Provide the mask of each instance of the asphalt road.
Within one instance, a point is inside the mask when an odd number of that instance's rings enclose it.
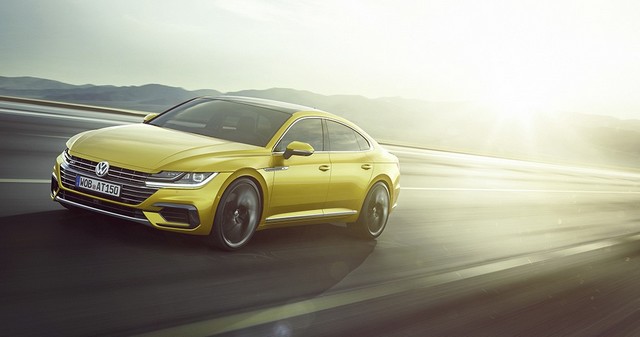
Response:
[[[636,281],[640,275],[640,173],[530,163],[389,146],[401,160],[402,190],[398,209],[391,215],[386,232],[375,242],[364,242],[347,236],[343,227],[329,224],[258,232],[246,248],[233,254],[213,250],[200,238],[160,232],[140,225],[96,215],[69,212],[49,199],[49,177],[55,156],[63,150],[66,138],[83,130],[141,120],[133,117],[4,103],[0,107],[0,331],[0,336],[127,336],[132,335],[175,336],[445,336],[640,336],[640,290]]]

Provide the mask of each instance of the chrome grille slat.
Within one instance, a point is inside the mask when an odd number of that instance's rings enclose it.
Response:
[[[118,167],[111,166],[107,176],[103,177],[96,177],[95,172],[95,168],[98,163],[93,161],[70,155],[66,151],[64,155],[66,163],[60,166],[61,178],[61,184],[66,188],[80,191],[84,193],[95,195],[103,198],[134,205],[141,203],[158,190],[158,188],[150,187],[146,186],[145,183],[150,174]],[[76,189],[75,184],[77,174],[93,177],[123,186],[122,187],[120,197],[114,197],[103,195],[89,191]]]
[[[129,220],[138,221],[144,223],[148,223],[148,221],[142,212],[142,211],[132,208],[115,204],[101,203],[95,203],[94,200],[89,197],[74,194],[61,190],[56,199],[57,200],[61,199],[62,201],[78,204],[77,206],[86,206],[93,210],[108,212],[113,215],[125,217]]]

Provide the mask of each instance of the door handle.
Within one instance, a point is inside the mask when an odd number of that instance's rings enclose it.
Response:
[[[330,170],[330,165],[320,165],[319,168],[319,170],[323,171],[327,171]]]
[[[364,164],[360,167],[365,170],[369,170],[373,168],[373,165],[369,164]]]

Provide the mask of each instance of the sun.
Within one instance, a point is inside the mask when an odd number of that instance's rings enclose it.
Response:
[[[541,92],[536,92],[517,90],[505,86],[486,94],[480,100],[480,105],[489,112],[497,115],[500,119],[525,121],[530,120],[539,114],[548,112],[551,108],[550,99]]]
[[[531,154],[536,153],[539,149],[539,142],[540,128],[550,111],[551,103],[547,96],[542,91],[518,90],[514,87],[501,86],[488,93],[481,98],[478,103],[484,113],[483,115],[491,121],[491,125],[487,132],[487,138],[486,147],[491,148],[497,148],[501,149],[516,148]]]

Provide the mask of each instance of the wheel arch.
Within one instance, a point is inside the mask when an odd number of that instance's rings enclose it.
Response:
[[[269,186],[265,178],[258,170],[251,168],[244,168],[234,172],[228,177],[226,179],[219,190],[215,198],[213,206],[214,211],[216,213],[219,204],[224,193],[233,182],[239,179],[244,178],[252,180],[258,188],[259,195],[261,200],[260,221],[257,228],[264,222],[264,211],[268,206],[268,199],[264,196],[269,195]],[[212,224],[211,229],[212,231],[215,224]],[[215,219],[215,213],[214,214]]]
[[[391,179],[388,175],[384,174],[380,174],[371,179],[371,180],[366,189],[365,189],[360,202],[359,207],[357,210],[358,212],[355,216],[350,218],[346,223],[352,223],[356,221],[359,217],[365,202],[366,198],[375,184],[379,182],[383,183],[387,189],[389,195],[390,201],[393,205],[394,199],[392,189],[393,184]]]
[[[376,183],[381,182],[385,185],[389,194],[390,201],[392,205],[395,201],[393,193],[393,184],[392,180],[388,175],[384,174],[380,174],[375,177],[375,178],[371,180],[371,182],[367,188],[365,195],[365,197]],[[364,203],[364,199],[363,197],[363,201]]]
[[[382,232],[386,226],[387,220],[392,208],[390,206],[392,201],[394,200],[392,191],[393,185],[389,176],[384,174],[381,174],[372,179],[362,200],[361,206],[356,218],[355,221],[347,222],[347,226],[351,234],[355,235],[356,237],[363,238],[368,240],[377,238]],[[388,203],[386,211],[386,216],[383,223],[380,226],[375,232],[371,232],[369,225],[371,220],[367,215],[370,210],[365,211],[365,208],[370,206],[365,204],[372,194],[375,187],[380,184],[385,188],[388,198]],[[374,207],[374,212],[376,212]]]

